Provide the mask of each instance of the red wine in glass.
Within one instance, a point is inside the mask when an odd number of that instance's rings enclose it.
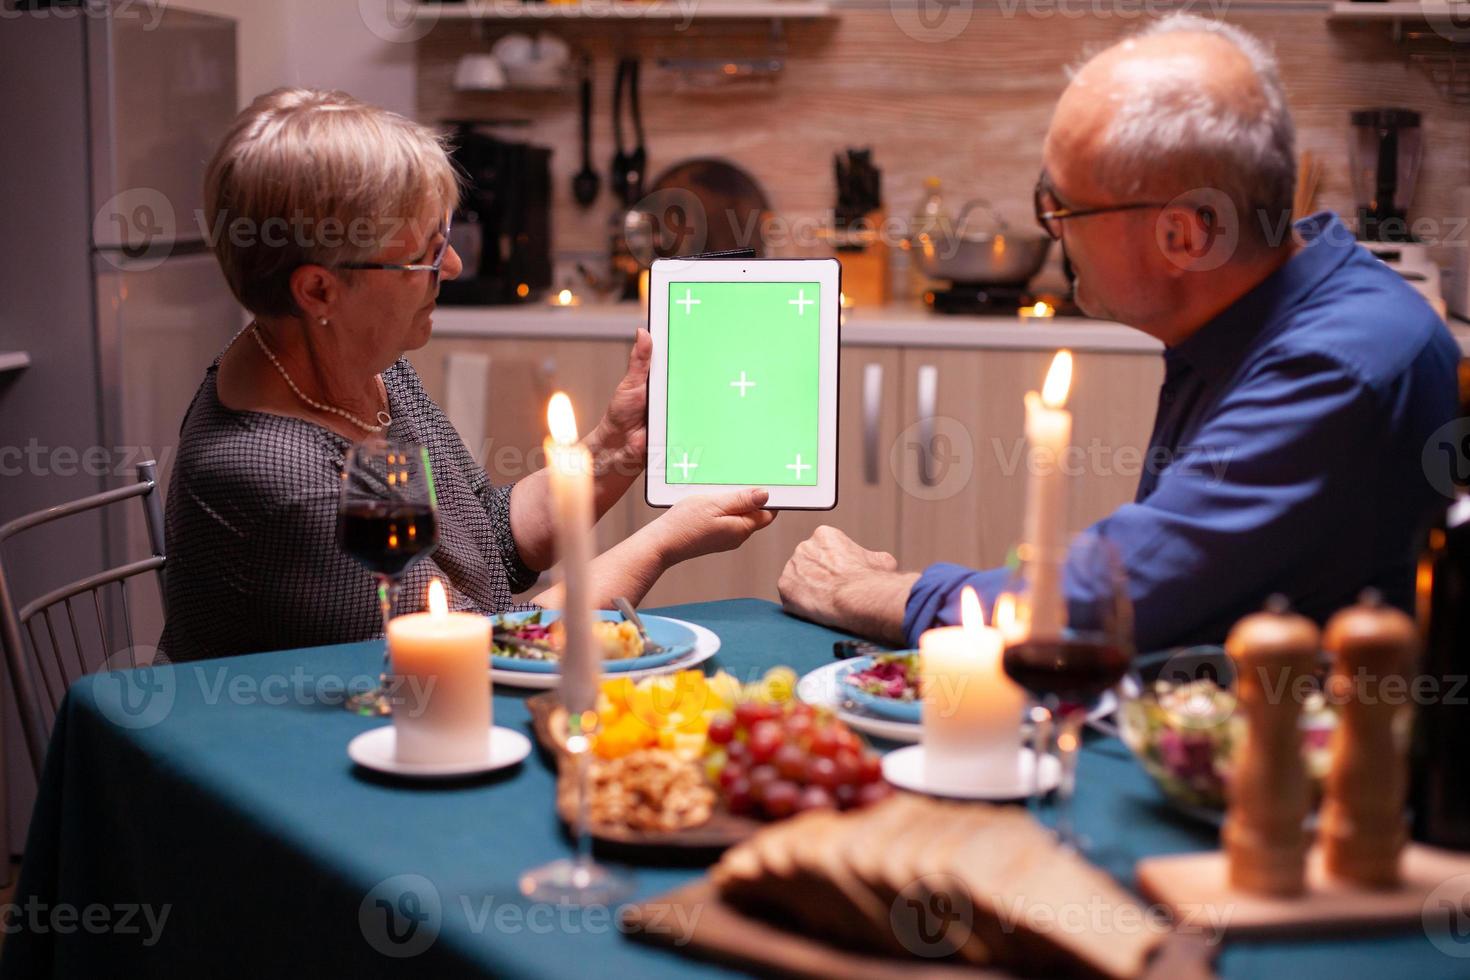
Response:
[[[1003,668],[1009,677],[1039,700],[1060,702],[1064,706],[1087,706],[1122,679],[1131,661],[1130,651],[1110,637],[1082,635],[1029,639],[1007,647],[1003,656]]]
[[[338,507],[337,541],[340,548],[372,573],[377,581],[375,589],[384,631],[383,667],[377,688],[354,694],[345,701],[347,709],[366,716],[391,714],[390,659],[386,636],[399,580],[406,568],[435,549],[439,538],[432,476],[427,449],[418,445],[372,437],[353,447],[346,461]]]
[[[395,578],[417,559],[431,551],[439,541],[435,512],[433,506],[380,500],[354,500],[344,503],[339,512],[338,537],[340,547],[374,574]]]

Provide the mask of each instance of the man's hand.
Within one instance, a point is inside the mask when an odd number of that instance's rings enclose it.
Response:
[[[894,555],[865,549],[839,530],[823,525],[795,549],[777,584],[786,611],[815,622],[898,644],[902,644],[902,619],[907,596],[918,574],[900,573]]]
[[[646,417],[648,382],[653,341],[647,330],[639,329],[630,356],[627,371],[615,390],[602,420],[588,436],[587,445],[593,454],[597,474],[612,473],[630,480],[644,469],[647,453],[647,436]]]

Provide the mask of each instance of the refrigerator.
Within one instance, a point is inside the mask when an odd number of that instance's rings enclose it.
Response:
[[[136,462],[156,458],[166,493],[181,420],[208,366],[240,328],[244,318],[211,254],[201,209],[204,169],[238,109],[235,21],[163,5],[116,2],[58,5],[0,0],[7,7],[0,34],[0,196],[0,350],[24,350],[31,366],[0,380],[0,446],[37,447],[21,473],[0,476],[0,521],[134,480]],[[110,508],[102,517],[61,522],[17,538],[4,560],[20,605],[57,585],[149,553],[141,508],[135,504]],[[29,813],[30,782],[11,696],[7,691],[4,753],[11,791],[11,843],[15,850]],[[128,584],[134,641],[140,649],[156,644],[163,620],[154,578],[142,575]]]

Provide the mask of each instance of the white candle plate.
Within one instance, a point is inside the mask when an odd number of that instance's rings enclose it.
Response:
[[[1025,799],[1031,792],[1033,753],[1025,748],[1019,752],[1013,765],[988,773],[974,784],[962,785],[936,783],[926,778],[923,745],[915,745],[892,751],[883,757],[883,774],[886,780],[898,788],[922,794],[957,799],[1000,801]],[[1054,789],[1060,781],[1060,763],[1052,755],[1042,757],[1039,790],[1044,793]]]
[[[515,765],[528,757],[532,747],[530,739],[520,732],[505,727],[493,727],[487,731],[488,755],[484,760],[465,763],[417,764],[400,762],[396,757],[396,732],[392,724],[369,730],[355,737],[348,745],[348,755],[356,764],[375,771],[405,777],[436,779],[480,774]]]

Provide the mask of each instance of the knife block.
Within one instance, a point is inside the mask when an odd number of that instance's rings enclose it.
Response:
[[[870,307],[887,305],[890,298],[889,272],[890,247],[881,237],[887,213],[880,209],[864,215],[860,227],[852,229],[834,229],[829,232],[829,241],[842,267],[841,283],[843,292],[854,307]]]

